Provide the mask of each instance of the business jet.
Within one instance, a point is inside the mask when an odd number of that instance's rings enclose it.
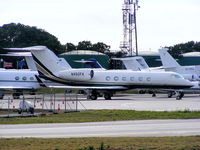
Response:
[[[19,48],[6,48],[9,50],[14,50],[31,51],[34,60],[39,73],[43,75],[43,78],[62,83],[66,85],[61,87],[57,86],[51,86],[51,88],[58,88],[85,89],[90,90],[90,98],[94,100],[98,98],[98,91],[104,91],[104,99],[111,99],[113,91],[121,90],[125,90],[139,88],[151,88],[174,89],[182,89],[191,87],[192,83],[185,79],[180,75],[176,73],[170,72],[141,72],[129,70],[113,70],[91,69],[86,68],[80,69],[74,69],[67,63],[65,59],[59,58],[50,50],[44,46],[33,46],[35,47]]]
[[[164,67],[149,67],[143,57],[141,57],[137,56],[137,57],[116,58],[113,59],[117,60],[121,60],[123,63],[126,69],[134,70],[135,71],[158,72],[162,72],[169,71],[170,68],[173,73],[175,70],[175,66],[182,67],[184,67],[184,69],[183,68],[179,70],[188,70],[186,71],[188,72],[181,71],[177,72],[180,74],[185,78],[191,81],[192,81],[193,85],[191,88],[177,91],[173,91],[169,90],[167,91],[168,95],[168,98],[170,98],[178,92],[176,99],[179,100],[184,96],[184,93],[200,93],[199,79],[194,77],[196,76],[197,78],[197,72],[199,72],[200,71],[197,66],[181,66],[170,56],[171,57],[168,61],[168,63],[166,62],[164,63],[168,65]],[[145,93],[147,91],[152,94],[153,98],[155,95],[156,97],[155,90],[154,91],[147,89],[149,90],[142,90],[138,91],[141,93]],[[169,67],[170,62],[172,64],[177,64],[173,66]],[[163,53],[165,50],[165,49],[163,50],[159,50]],[[162,54],[166,56],[162,56],[167,58],[166,54]],[[196,70],[196,74],[194,71],[192,70]],[[169,60],[172,59],[174,60]],[[193,71],[188,71],[191,70]],[[160,91],[159,89],[158,91]],[[192,69],[189,69],[190,68]]]
[[[1,68],[0,71],[0,99],[3,99],[5,90],[6,91],[11,91],[9,90],[15,91],[13,94],[13,98],[15,99],[19,98],[19,97],[23,92],[21,91],[28,91],[32,93],[37,89],[42,88],[40,82],[39,84],[37,77],[36,79],[36,75],[38,75],[38,72],[36,71],[31,71],[28,69],[23,70],[17,69],[5,69]]]
[[[163,49],[159,49],[159,52],[161,60],[163,66],[162,67],[166,70],[164,71],[169,71],[176,72],[182,75],[183,77],[192,81],[200,81],[200,67],[198,66],[182,66],[179,64],[177,62],[168,52],[167,50],[169,49],[165,48],[161,48]]]

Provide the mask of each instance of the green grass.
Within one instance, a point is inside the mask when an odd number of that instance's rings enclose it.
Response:
[[[159,149],[160,150],[199,150],[200,148],[200,137],[198,136],[192,136],[190,137],[132,137],[110,138],[59,138],[55,139],[51,138],[50,139],[38,138],[31,138],[11,139],[7,139],[1,138],[0,141],[0,150],[95,150],[99,150],[103,142],[102,150],[155,150]]]
[[[0,124],[16,124],[37,123],[71,123],[90,122],[113,121],[122,120],[135,120],[156,119],[187,119],[200,118],[200,111],[182,111],[166,112],[146,111],[123,110],[122,110],[92,110],[88,111],[76,112],[66,113],[52,114],[44,116],[35,117],[21,118],[0,118]]]

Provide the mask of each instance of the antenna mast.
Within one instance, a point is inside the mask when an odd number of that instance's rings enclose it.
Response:
[[[127,54],[131,56],[132,56],[134,52],[136,56],[137,55],[138,55],[137,35],[136,17],[136,11],[137,11],[139,7],[138,2],[138,0],[124,0],[124,4],[122,5],[123,19],[123,40],[120,44],[120,49],[123,51],[127,52]],[[135,44],[133,47],[133,40],[135,38]],[[134,51],[135,49],[135,53]]]

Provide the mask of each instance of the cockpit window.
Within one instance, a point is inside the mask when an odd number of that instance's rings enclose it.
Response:
[[[172,74],[170,75],[174,78],[183,78],[183,77],[177,74]]]

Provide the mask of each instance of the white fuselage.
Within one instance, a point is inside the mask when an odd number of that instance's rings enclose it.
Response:
[[[40,86],[35,76],[35,75],[39,74],[36,71],[24,70],[5,69],[4,69],[0,69],[0,87],[2,90],[11,89],[36,89],[40,88]]]
[[[192,84],[187,80],[183,79],[183,77],[175,73],[169,72],[168,73],[164,72],[145,72],[126,70],[111,70],[91,69],[73,69],[69,70],[65,70],[58,73],[58,77],[63,79],[66,80],[73,82],[73,84],[77,84],[98,85],[118,85],[138,87],[141,86],[145,87],[147,86],[151,87],[155,86],[160,87],[174,87],[189,86]],[[91,77],[91,72],[93,72],[93,74]]]
[[[192,81],[200,81],[200,67],[198,66],[179,66],[181,67],[171,68],[166,68],[165,71],[169,71],[176,72],[180,74],[185,78]]]

